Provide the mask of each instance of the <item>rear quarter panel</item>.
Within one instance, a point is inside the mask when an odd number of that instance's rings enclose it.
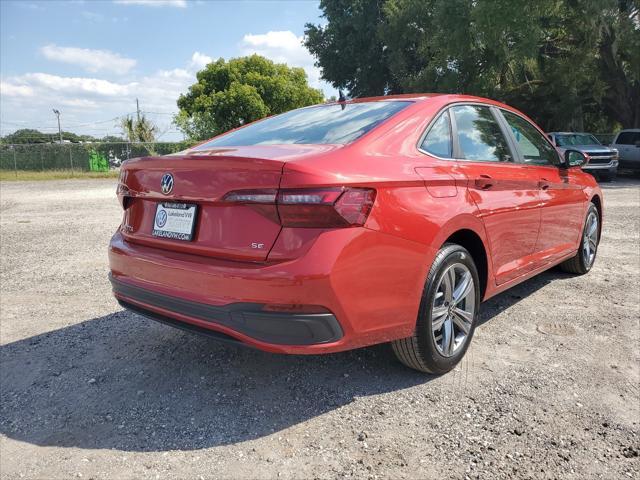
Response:
[[[466,178],[456,171],[455,162],[434,159],[417,150],[417,144],[422,134],[434,116],[451,101],[436,97],[429,101],[415,104],[400,112],[392,121],[373,130],[354,143],[312,161],[292,160],[284,166],[281,188],[292,188],[312,185],[321,186],[335,185],[366,186],[375,188],[377,193],[374,207],[364,227],[382,234],[402,238],[418,253],[422,266],[418,277],[412,279],[414,290],[421,292],[430,266],[439,248],[456,231],[465,229],[473,231],[481,238],[486,248],[487,242],[484,227],[477,215],[477,207],[468,190]]]

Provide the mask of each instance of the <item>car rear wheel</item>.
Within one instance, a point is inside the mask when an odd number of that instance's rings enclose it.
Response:
[[[561,269],[567,272],[582,275],[590,271],[595,261],[597,250],[599,244],[600,228],[600,218],[596,207],[592,202],[587,212],[585,223],[583,229],[580,246],[575,256],[559,265]]]
[[[467,250],[457,244],[445,244],[438,253],[431,267],[424,289],[415,329],[414,336],[392,342],[392,348],[398,359],[408,367],[431,374],[442,374],[452,370],[465,354],[474,332],[478,315],[480,300],[479,279],[475,263]]]

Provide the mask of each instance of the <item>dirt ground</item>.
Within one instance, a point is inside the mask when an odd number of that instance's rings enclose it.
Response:
[[[5,478],[388,478],[640,478],[640,180],[624,178],[605,186],[605,226],[596,265],[588,275],[579,278],[551,270],[483,304],[482,319],[465,360],[450,374],[434,378],[408,370],[395,360],[386,345],[322,357],[280,356],[223,344],[176,330],[123,311],[112,298],[107,275],[106,246],[121,217],[113,180],[83,180],[0,183],[1,279],[0,312],[0,477]]]

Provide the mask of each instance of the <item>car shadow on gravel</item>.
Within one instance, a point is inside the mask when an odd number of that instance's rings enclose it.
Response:
[[[113,314],[8,344],[0,347],[0,433],[12,438],[37,445],[132,451],[190,450],[235,443],[266,436],[351,403],[355,398],[399,390],[427,382],[432,378],[410,370],[398,363],[385,345],[336,354],[317,356],[294,356],[276,355],[238,346],[230,345],[161,325],[126,311]]]
[[[408,369],[395,360],[387,345],[382,345],[336,354],[316,356],[294,356],[276,355],[218,342],[161,325],[126,311],[116,313],[8,344],[0,347],[0,434],[35,445],[130,451],[192,450],[235,443],[262,437],[340,408],[360,397],[400,390],[428,382],[434,378]],[[567,276],[553,269],[492,299],[483,305],[480,325],[555,279]]]
[[[501,293],[482,303],[478,323],[479,328],[497,315],[518,303],[518,302],[544,287],[557,280],[573,278],[574,275],[563,272],[559,267],[555,267],[540,274]]]

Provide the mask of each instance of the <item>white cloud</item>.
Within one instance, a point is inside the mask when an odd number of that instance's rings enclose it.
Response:
[[[266,57],[278,63],[285,63],[290,66],[299,67],[303,68],[307,74],[310,85],[315,88],[321,88],[327,93],[330,89],[327,84],[320,79],[320,70],[314,64],[314,58],[304,46],[302,36],[296,36],[292,31],[270,31],[264,34],[245,34],[239,46],[243,55],[249,55],[255,53]]]
[[[52,44],[41,47],[41,52],[47,59],[80,66],[87,71],[93,73],[101,71],[112,72],[118,74],[124,74],[130,71],[137,63],[134,59],[123,57],[120,55],[107,50],[99,50],[71,47],[62,47]]]
[[[0,84],[0,95],[4,96],[15,97],[30,97],[34,95],[34,91],[30,86],[26,85],[17,85],[10,83],[2,81]]]
[[[114,0],[114,3],[118,4],[127,5],[136,5],[156,7],[161,7],[166,6],[170,7],[187,8],[187,0]]]
[[[134,112],[137,98],[143,111],[150,112],[149,117],[158,124],[162,131],[174,131],[171,126],[172,114],[177,111],[176,100],[196,80],[193,71],[178,68],[170,70],[161,70],[130,82],[121,82],[89,77],[67,77],[38,72],[4,78],[0,84],[0,106],[2,135],[14,130],[17,123],[46,132],[56,131],[55,117],[48,115],[52,108],[58,108],[62,111],[63,128],[79,133],[84,133],[101,137],[108,134],[120,134],[117,120],[105,122],[105,119],[120,117],[128,113]],[[161,138],[167,140],[182,138],[179,133],[169,133]]]
[[[65,77],[43,73],[30,73],[19,77],[15,77],[15,81],[21,82],[26,86],[36,89],[43,89],[55,92],[77,94],[87,94],[107,97],[111,96],[126,95],[130,87],[136,84],[121,84],[101,79],[81,77]]]
[[[140,102],[141,109],[164,130],[168,131],[162,140],[174,140],[183,138],[171,125],[172,114],[177,112],[176,100],[196,81],[195,73],[217,57],[213,51],[210,55],[196,50],[179,68],[157,70],[144,76],[133,72],[133,77],[102,78],[101,74],[71,75],[56,75],[43,71],[0,77],[0,134],[4,135],[23,125],[27,128],[37,128],[44,132],[57,132],[57,123],[50,109],[57,108],[62,112],[62,128],[79,133],[101,136],[120,133],[117,118],[135,111],[136,97]],[[323,89],[326,95],[334,94],[330,87],[319,79],[319,70],[313,66],[313,59],[301,43],[302,39],[290,31],[245,35],[239,43],[236,55],[261,54],[277,62],[304,68],[312,86]],[[99,68],[94,64],[90,68]]]
[[[213,61],[213,59],[207,55],[197,51],[193,53],[190,64],[190,67],[199,70],[205,67],[205,66]]]

